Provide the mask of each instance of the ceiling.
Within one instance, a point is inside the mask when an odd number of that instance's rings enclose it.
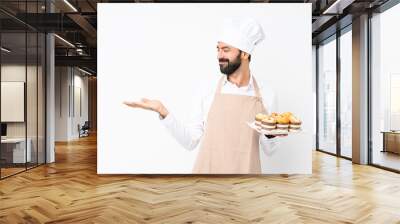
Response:
[[[108,2],[117,3],[124,3],[153,2],[158,3],[183,2],[181,1],[118,0],[47,0],[47,8],[46,5],[46,0],[1,0],[0,5],[0,19],[2,32],[15,34],[7,34],[5,38],[11,38],[7,41],[14,41],[14,47],[18,48],[17,45],[21,44],[21,38],[22,34],[17,34],[27,28],[32,31],[47,32],[55,32],[60,38],[55,38],[56,50],[56,65],[62,65],[79,66],[96,73],[97,41],[97,3],[104,3]],[[312,29],[313,43],[315,44],[335,33],[337,28],[343,27],[351,23],[352,17],[356,16],[366,11],[375,9],[389,0],[338,0],[300,0],[254,0],[252,1],[231,1],[229,2],[278,3],[312,3]],[[203,0],[204,1],[185,1],[188,2],[219,2]],[[69,44],[62,40],[66,40]]]

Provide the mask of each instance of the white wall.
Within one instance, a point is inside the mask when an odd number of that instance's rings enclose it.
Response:
[[[74,78],[74,93],[75,95],[73,96],[75,100],[74,108],[73,109],[75,113],[73,113],[73,119],[71,119],[71,135],[75,138],[79,137],[78,129],[77,128],[78,124],[83,125],[85,121],[88,121],[88,78],[87,76],[83,77],[81,72],[75,68],[74,73],[75,73]],[[79,107],[81,107],[81,112],[80,114]]]
[[[67,141],[79,138],[78,137],[78,124],[83,125],[84,122],[88,120],[88,78],[81,72],[78,69],[70,67],[56,67],[55,96],[55,116],[56,124],[55,128],[56,132],[55,137],[55,141]],[[82,112],[80,115],[78,105],[82,105]],[[79,90],[80,89],[81,96],[79,99]]]
[[[1,67],[1,81],[18,82],[22,82],[26,83],[26,108],[22,107],[22,114],[26,109],[27,116],[27,120],[23,122],[7,122],[7,137],[13,138],[14,137],[25,137],[25,133],[30,140],[32,153],[32,161],[35,162],[37,157],[36,153],[38,148],[39,157],[39,164],[44,162],[44,150],[45,141],[44,136],[45,132],[44,127],[45,123],[44,116],[44,95],[45,91],[44,82],[44,75],[42,72],[42,67],[31,66],[27,66],[20,64],[12,63],[14,64],[3,64]],[[10,108],[0,108],[3,110],[7,110]],[[3,98],[8,96],[2,96]]]
[[[23,65],[14,64],[11,64],[7,65],[2,65],[1,68],[1,76],[2,81],[20,81],[25,82],[26,67]],[[24,122],[9,122],[11,123],[7,123],[7,137],[25,137],[25,126],[26,126]],[[26,69],[31,70],[33,68],[29,67]],[[3,107],[2,110],[4,109]]]
[[[316,150],[316,115],[317,117],[316,110],[316,96],[317,92],[316,85],[317,85],[316,81],[316,76],[317,70],[316,72],[317,67],[316,65],[317,61],[316,54],[317,52],[316,47],[314,44],[312,47],[312,80],[313,98],[313,106],[312,111],[313,109],[312,115],[313,125],[312,123],[313,129],[313,149]]]
[[[55,70],[55,141],[68,141],[68,122],[67,124],[68,118],[68,105],[69,107],[68,100],[69,99],[68,92],[69,79],[68,72],[68,67],[56,67]]]
[[[121,103],[126,100],[136,100],[141,97],[155,98],[161,100],[181,121],[186,121],[191,114],[191,106],[199,102],[198,96],[204,91],[209,91],[213,89],[220,74],[217,61],[216,38],[220,24],[224,17],[253,17],[263,26],[266,33],[266,39],[258,45],[252,55],[251,70],[259,83],[265,84],[274,89],[277,96],[278,112],[291,111],[303,119],[305,133],[283,139],[278,147],[267,155],[262,153],[263,173],[311,173],[311,164],[312,136],[315,125],[313,117],[313,95],[311,61],[311,4],[238,4],[98,4],[98,130],[98,173],[190,173],[199,149],[187,151],[179,145],[161,124],[156,113],[129,108]],[[117,25],[129,21],[129,28]]]
[[[33,77],[34,75],[36,78],[36,66],[29,66],[14,64],[1,65],[1,81],[8,81],[26,82],[25,78],[27,74],[30,85],[36,86],[36,82]],[[28,137],[35,130],[36,135],[36,113],[32,113],[32,111],[36,111],[36,88],[27,88],[28,93],[27,105],[29,107],[27,115],[28,121],[29,122],[28,127]],[[25,137],[25,122],[7,122],[7,137]],[[31,102],[34,102],[34,104],[30,105]],[[2,110],[6,110],[6,108],[2,108]],[[34,124],[31,123],[34,122]]]

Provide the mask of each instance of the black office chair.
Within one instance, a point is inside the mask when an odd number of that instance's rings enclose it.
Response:
[[[89,126],[89,121],[85,121],[84,125],[81,128],[79,124],[78,125],[79,134],[79,138],[82,137],[87,137],[89,134],[90,124]]]

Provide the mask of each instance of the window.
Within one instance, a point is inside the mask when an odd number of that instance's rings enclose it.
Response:
[[[340,36],[340,123],[340,145],[341,143],[340,152],[341,156],[352,158],[352,38],[351,25],[348,31],[344,33]]]
[[[379,14],[375,14],[371,19],[371,38],[372,42],[371,57],[372,61],[371,82],[371,100],[370,98],[371,109],[370,114],[372,123],[371,128],[372,147],[370,157],[372,164],[400,171],[400,76],[400,65],[399,61],[400,55],[400,34],[398,30],[400,18],[400,4],[399,4]]]
[[[336,153],[336,41],[334,37],[333,40],[329,41],[324,44],[319,46],[318,51],[318,63],[319,67],[318,72],[318,149],[332,153]]]

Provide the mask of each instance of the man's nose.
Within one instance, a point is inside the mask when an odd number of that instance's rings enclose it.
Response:
[[[218,51],[218,55],[217,53],[218,59],[224,58],[222,57],[224,56],[222,51],[220,51],[222,50]]]

